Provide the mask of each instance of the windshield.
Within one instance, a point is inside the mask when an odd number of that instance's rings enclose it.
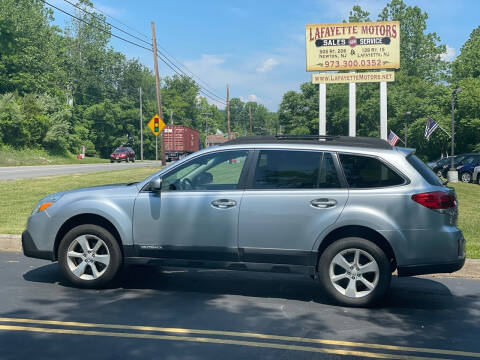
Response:
[[[127,149],[117,149],[113,152],[116,153],[120,153],[127,152]]]

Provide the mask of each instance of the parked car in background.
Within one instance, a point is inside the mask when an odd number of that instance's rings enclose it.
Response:
[[[436,175],[440,177],[444,176],[443,171],[446,168],[448,172],[448,168],[450,165],[451,161],[451,157],[446,157],[441,159],[440,159],[432,163],[429,163],[432,170]],[[454,161],[458,158],[458,154],[457,156],[454,156]]]
[[[477,153],[466,153],[468,154],[464,154],[456,155],[454,158],[454,168],[457,168],[465,163],[470,157],[480,155]],[[445,178],[447,177],[447,173],[451,166],[451,157],[450,159],[449,157],[450,161],[448,161],[439,169],[434,170],[434,172],[438,175],[436,176],[441,176]]]
[[[474,169],[472,177],[472,182],[480,185],[480,166],[476,166]]]
[[[116,149],[115,150],[110,156],[110,162],[112,163],[115,161],[119,162],[123,161],[128,162],[130,161],[135,162],[135,153],[133,149],[129,147],[123,146]]]
[[[27,223],[27,229],[21,237],[25,256],[59,261],[60,268],[68,280],[78,287],[95,288],[107,286],[125,262],[157,263],[163,266],[199,267],[306,274],[318,280],[323,290],[336,303],[349,306],[369,306],[382,299],[388,290],[393,272],[397,270],[399,276],[405,276],[458,271],[465,263],[465,240],[457,224],[457,201],[454,189],[448,187],[414,154],[414,150],[394,147],[380,139],[356,137],[267,136],[239,138],[215,147],[206,148],[161,170],[140,182],[67,191],[49,195],[38,202]]]
[[[473,174],[475,167],[479,166],[480,164],[480,154],[475,154],[467,157],[463,159],[461,163],[455,168],[458,172],[459,179],[463,182],[468,183],[472,182]]]

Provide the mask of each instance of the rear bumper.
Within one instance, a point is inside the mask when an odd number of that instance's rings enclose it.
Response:
[[[399,276],[410,276],[430,274],[439,273],[452,273],[459,270],[463,267],[465,262],[465,258],[461,258],[456,261],[443,263],[433,264],[416,265],[400,266],[397,268]]]
[[[53,252],[54,251],[47,251],[39,250],[36,246],[30,233],[27,230],[22,233],[22,246],[24,255],[28,257],[48,260],[54,261]]]

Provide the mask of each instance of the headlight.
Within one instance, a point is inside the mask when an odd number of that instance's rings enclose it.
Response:
[[[45,197],[41,200],[38,202],[33,211],[32,214],[46,210],[46,209],[52,205],[61,198],[63,194],[59,193],[55,194],[52,194]]]

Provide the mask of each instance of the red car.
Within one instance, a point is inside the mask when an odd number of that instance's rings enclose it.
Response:
[[[118,147],[110,156],[110,162],[112,163],[115,161],[119,162],[124,161],[128,162],[130,161],[135,162],[135,153],[132,148],[128,147]]]

